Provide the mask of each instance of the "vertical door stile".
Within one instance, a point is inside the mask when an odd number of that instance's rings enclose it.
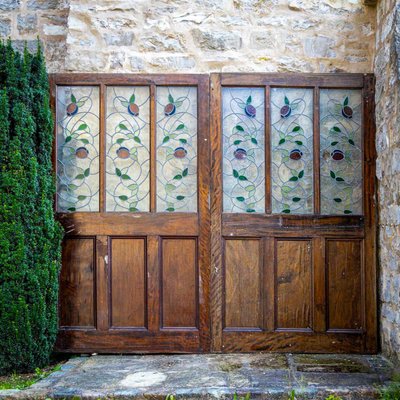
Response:
[[[319,119],[320,121],[319,106],[320,97],[319,92],[319,87],[314,87],[313,102],[314,102],[313,109],[313,168],[314,172],[313,176],[314,208],[314,214],[320,215],[321,211],[321,203],[320,199],[321,194],[320,189],[320,126]]]
[[[160,246],[160,240],[158,236],[152,236],[148,236],[147,243],[147,278],[148,280],[147,289],[148,287],[147,302],[148,328],[150,332],[155,333],[160,331],[160,314],[161,310],[160,299],[160,292],[161,288],[160,281],[160,264],[159,260],[161,255]]]
[[[313,261],[312,259],[313,270],[313,331],[322,333],[326,331],[326,276],[325,243],[325,239],[320,237],[314,237],[312,246],[313,252]]]
[[[103,235],[96,236],[96,304],[97,326],[98,331],[104,331],[108,330],[109,326],[109,270],[108,237]]]

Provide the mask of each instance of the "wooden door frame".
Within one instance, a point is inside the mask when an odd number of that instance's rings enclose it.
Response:
[[[99,149],[100,165],[100,212],[94,213],[75,212],[71,213],[58,213],[58,218],[67,230],[67,235],[76,232],[86,237],[94,238],[97,254],[95,266],[97,302],[95,311],[98,333],[106,335],[110,319],[107,306],[110,293],[108,285],[108,272],[104,257],[107,255],[108,236],[132,234],[132,229],[115,230],[113,224],[135,224],[135,236],[149,235],[148,245],[159,250],[161,241],[177,232],[177,221],[174,215],[184,215],[187,221],[184,231],[185,235],[198,237],[198,316],[199,331],[197,342],[194,331],[183,332],[180,339],[177,332],[163,332],[159,342],[149,336],[146,340],[137,336],[129,339],[129,331],[121,337],[109,333],[110,338],[97,347],[95,335],[86,335],[81,331],[63,330],[59,335],[58,348],[63,351],[147,352],[206,352],[211,350],[209,298],[210,264],[210,218],[209,205],[210,171],[209,162],[210,156],[209,123],[209,74],[146,74],[58,73],[49,75],[50,89],[50,102],[54,118],[56,122],[56,86],[99,86],[100,113]],[[150,129],[150,168],[151,172],[150,185],[150,213],[141,213],[140,220],[131,213],[115,213],[112,221],[105,209],[105,140],[106,126],[105,99],[107,86],[149,86],[151,114]],[[157,213],[155,209],[156,199],[155,187],[156,183],[156,150],[155,145],[156,137],[155,92],[157,86],[197,86],[198,136],[198,214],[178,213]],[[150,257],[147,261],[148,272],[156,277],[157,284],[148,291],[160,291],[160,272],[157,257]],[[56,171],[57,125],[55,122],[54,131],[55,138],[52,158]],[[161,310],[160,298],[154,293],[148,300],[157,309]],[[155,329],[160,326],[159,316],[149,316],[149,324]],[[76,342],[82,340],[87,346],[83,349],[76,349]],[[99,226],[106,229],[107,233],[99,235]],[[124,343],[121,348],[114,342],[121,339]],[[155,344],[151,350],[152,340]]]
[[[312,338],[305,333],[297,339],[299,344],[289,348],[284,345],[292,346],[294,337],[284,332],[274,332],[274,322],[266,321],[266,332],[263,336],[252,333],[236,338],[239,343],[226,347],[223,340],[224,277],[223,272],[223,237],[236,236],[250,234],[239,223],[244,214],[222,214],[222,99],[221,88],[225,86],[230,87],[265,87],[265,136],[266,194],[266,214],[247,216],[249,223],[259,235],[274,232],[278,235],[283,228],[293,231],[292,235],[296,237],[296,231],[302,230],[307,235],[324,232],[328,235],[332,228],[339,226],[343,237],[364,237],[363,256],[364,275],[362,301],[364,307],[363,318],[365,333],[361,341],[342,343],[336,351],[375,353],[378,349],[377,312],[377,264],[376,231],[377,215],[375,167],[376,154],[375,145],[375,104],[374,97],[375,79],[373,74],[298,74],[276,73],[212,73],[210,81],[211,88],[210,107],[212,114],[210,125],[212,163],[211,168],[211,291],[211,348],[213,352],[262,350],[273,351],[311,351],[320,352],[329,351],[329,341],[320,335],[307,347],[306,341]],[[269,102],[271,86],[278,87],[289,87],[312,88],[314,93],[314,177],[315,214],[306,217],[293,215],[272,215],[270,199],[270,115]],[[363,143],[364,156],[363,165],[364,217],[320,216],[319,151],[319,88],[362,89]],[[316,306],[313,314],[315,332],[323,332],[326,326],[325,269],[316,273],[315,279],[319,282],[321,290],[315,290],[313,294]],[[315,246],[323,246],[321,254],[325,251],[325,240],[318,237],[311,238]],[[273,273],[273,260],[264,272]],[[263,278],[266,292],[271,289],[267,279]],[[340,336],[332,332],[331,339],[341,341]],[[264,255],[271,251],[267,243],[264,248]],[[264,314],[273,314],[273,309],[264,310]],[[313,262],[323,262],[325,260],[314,260]],[[263,339],[267,343],[263,347]]]

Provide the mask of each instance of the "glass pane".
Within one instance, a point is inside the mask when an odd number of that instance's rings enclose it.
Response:
[[[197,87],[157,87],[157,206],[157,212],[171,212],[175,211],[182,212],[197,212]]]
[[[222,88],[222,104],[223,156],[223,212],[258,212],[263,213],[265,209],[265,145],[264,136],[265,132],[264,121],[265,97],[263,88]]]
[[[62,212],[85,211],[99,211],[99,91],[98,87],[79,86],[73,87],[59,87],[57,89],[57,109],[56,113],[57,131],[57,209]]]
[[[320,91],[320,127],[321,137],[320,141],[321,179],[321,214],[362,214],[362,140],[361,117],[361,90],[330,90],[326,89]]]
[[[272,88],[271,93],[271,174],[272,196],[272,213],[305,214],[313,213],[313,89],[285,88]]]
[[[149,158],[150,136],[150,110],[149,87],[125,87],[107,87],[106,152],[106,211],[128,211],[132,212],[143,211],[149,211],[149,172],[150,162]]]

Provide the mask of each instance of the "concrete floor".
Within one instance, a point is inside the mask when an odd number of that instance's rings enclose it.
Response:
[[[234,354],[115,356],[76,357],[69,360],[61,369],[30,388],[22,391],[0,391],[0,399],[32,398],[89,399],[109,398],[118,399],[164,399],[169,394],[173,394],[176,398],[195,399],[232,399],[235,392],[239,397],[251,393],[251,399],[289,399],[289,393],[293,390],[297,399],[324,399],[332,393],[344,399],[370,399],[377,398],[378,388],[390,379],[393,370],[391,364],[381,356],[335,355],[312,355],[270,354]]]

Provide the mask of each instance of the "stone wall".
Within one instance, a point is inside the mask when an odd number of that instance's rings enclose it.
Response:
[[[376,93],[377,150],[378,154],[377,167],[377,175],[379,182],[379,210],[380,214],[379,233],[380,283],[381,315],[381,333],[382,349],[385,354],[400,362],[400,218],[400,137],[399,133],[400,115],[399,81],[400,33],[400,2],[395,0],[382,0],[378,6],[377,19],[376,46],[377,50],[374,68],[377,80]]]
[[[181,71],[186,72],[232,71],[258,71],[333,72],[338,71],[371,72],[374,49],[375,9],[363,5],[362,0],[137,0],[0,0],[0,36],[9,36],[18,41],[25,39],[31,41],[38,33],[46,46],[49,71],[148,72]]]
[[[39,36],[44,46],[46,58],[51,71],[59,71],[64,69],[64,62],[66,51],[67,23],[69,7],[68,6],[68,0],[0,0],[0,38],[6,38],[11,37],[16,48],[23,49],[25,42],[30,50],[36,49],[37,43],[37,37]]]

